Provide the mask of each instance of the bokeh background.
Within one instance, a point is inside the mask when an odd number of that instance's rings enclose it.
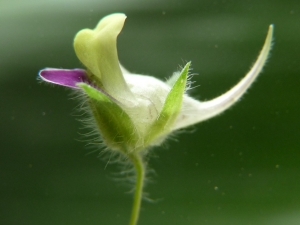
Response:
[[[144,201],[139,224],[208,225],[300,225],[300,107],[300,62],[300,3],[296,0],[247,0],[243,1],[233,0],[126,0],[43,0],[0,0],[0,98],[1,102],[0,119],[0,224],[7,225],[94,225],[105,224],[122,225],[128,223],[132,201],[131,188],[124,182],[118,182],[115,178],[122,178],[119,167],[100,158],[81,140],[85,139],[76,111],[77,102],[70,98],[69,90],[39,83],[36,79],[38,71],[44,67],[67,68],[82,67],[72,48],[73,36],[82,28],[93,28],[101,17],[113,12],[125,12],[128,17],[118,41],[119,59],[128,70],[143,74],[150,74],[162,79],[168,77],[187,61],[192,61],[195,85],[191,95],[202,100],[210,99],[223,93],[239,81],[249,69],[256,58],[263,44],[269,24],[275,24],[275,38],[271,57],[262,74],[241,101],[222,115],[197,125],[177,137],[177,141],[169,141],[167,147],[155,149],[149,165],[155,172],[151,173],[151,180],[145,190],[153,201]]]

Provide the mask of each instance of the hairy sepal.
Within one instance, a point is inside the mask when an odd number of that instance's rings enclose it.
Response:
[[[161,141],[161,136],[165,136],[172,130],[172,126],[174,123],[182,107],[182,103],[187,81],[189,69],[191,63],[189,61],[182,70],[176,81],[167,96],[162,109],[159,115],[157,120],[153,123],[149,130],[149,135],[147,135],[147,143],[149,143],[157,141]]]
[[[93,114],[100,133],[106,145],[111,149],[120,151],[126,154],[130,153],[140,148],[140,139],[136,129],[132,121],[126,112],[113,100],[110,97],[98,90],[85,83],[78,83],[77,86],[81,88],[89,97],[89,104]]]

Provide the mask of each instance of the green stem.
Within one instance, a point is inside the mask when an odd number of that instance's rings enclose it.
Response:
[[[133,153],[133,154],[128,155],[129,157],[132,161],[134,165],[136,172],[136,181],[134,198],[131,216],[129,225],[136,225],[138,220],[140,211],[142,196],[144,182],[145,174],[145,170],[143,162],[141,155],[137,153]]]

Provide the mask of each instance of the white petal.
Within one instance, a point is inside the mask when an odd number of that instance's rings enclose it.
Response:
[[[168,94],[171,89],[166,83],[154,77],[150,76],[135,74],[126,74],[125,72],[124,76],[127,84],[131,91],[135,97],[134,104],[125,104],[121,106],[133,120],[140,131],[143,134],[148,131],[149,125],[153,123],[157,119],[162,108],[165,100]]]

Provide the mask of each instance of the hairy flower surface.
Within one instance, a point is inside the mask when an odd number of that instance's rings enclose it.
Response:
[[[120,151],[126,154],[140,151],[154,145],[158,145],[172,132],[210,118],[222,112],[234,104],[243,94],[252,83],[263,68],[271,47],[273,26],[271,25],[263,48],[256,62],[246,76],[234,87],[222,95],[209,101],[201,102],[188,96],[185,92],[190,62],[185,66],[180,73],[175,74],[167,83],[151,76],[133,74],[124,69],[119,62],[116,45],[117,37],[122,29],[126,18],[125,14],[118,13],[105,16],[98,24],[94,30],[86,29],[79,31],[74,40],[74,47],[77,56],[87,69],[60,69],[46,68],[40,71],[39,75],[44,81],[80,90],[85,92],[96,123],[100,133],[106,145],[111,149]]]

